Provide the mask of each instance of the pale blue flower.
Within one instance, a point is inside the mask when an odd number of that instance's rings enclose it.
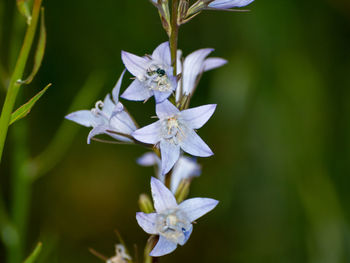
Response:
[[[137,140],[149,144],[159,144],[161,155],[162,167],[161,172],[163,175],[169,172],[179,158],[181,149],[189,154],[194,156],[205,157],[213,155],[213,153],[206,143],[198,136],[195,130],[200,128],[207,122],[214,112],[216,108],[216,104],[212,104],[184,110],[180,112],[170,101],[166,100],[156,105],[156,113],[159,119],[159,120],[132,133],[132,136]]]
[[[121,85],[125,70],[124,70],[115,86],[112,91],[112,100],[109,94],[105,97],[104,101],[98,101],[95,106],[92,110],[83,110],[77,111],[69,114],[64,118],[75,122],[86,127],[93,127],[89,134],[87,140],[89,144],[91,140],[95,136],[101,134],[106,134],[118,140],[125,142],[132,142],[132,140],[126,136],[122,134],[129,135],[137,129],[137,128],[132,118],[129,113],[124,110],[124,106],[120,103],[118,98]]]
[[[196,158],[192,158],[182,155],[181,155],[178,160],[173,167],[170,184],[170,190],[175,194],[178,187],[182,180],[186,180],[195,177],[200,176],[201,172],[201,166],[197,163]],[[157,175],[158,179],[164,183],[165,177],[161,172],[161,159],[153,152],[148,152],[143,155],[137,159],[137,163],[142,166],[156,166]]]
[[[178,86],[176,92],[176,97],[177,101],[180,99],[181,95],[193,95],[195,89],[198,84],[200,77],[204,72],[211,70],[224,65],[227,63],[227,60],[220,58],[212,57],[207,59],[207,56],[215,49],[207,48],[195,51],[187,56],[181,64],[181,52],[178,52],[178,61],[177,65],[178,65],[177,69],[179,73],[182,73],[182,79],[178,82]]]
[[[130,73],[135,76],[135,80],[131,84],[124,92],[121,97],[128,100],[139,101],[145,101],[154,95],[156,102],[159,103],[163,101],[171,95],[176,88],[177,83],[176,79],[173,75],[173,69],[171,65],[171,58],[169,42],[164,42],[156,48],[151,56],[140,57],[122,50],[122,59],[125,66]]]
[[[212,1],[208,6],[209,8],[220,9],[228,9],[238,7],[243,7],[248,5],[254,1],[255,0],[214,0],[216,1]]]
[[[175,198],[172,193],[162,182],[157,179],[152,177],[151,184],[152,195],[156,212],[148,214],[141,212],[136,213],[136,218],[138,223],[146,233],[154,235],[159,235],[159,241],[150,253],[150,256],[157,257],[171,253],[176,249],[178,244],[183,245],[187,242],[192,232],[193,227],[192,222],[196,220],[216,207],[219,201],[208,198],[194,198],[188,199],[179,204],[178,205]]]

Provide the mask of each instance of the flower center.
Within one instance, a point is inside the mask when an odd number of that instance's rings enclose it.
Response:
[[[185,136],[184,130],[185,128],[178,119],[177,116],[172,116],[172,117],[165,119],[162,124],[162,136],[165,140],[166,139],[172,143],[177,144],[178,144],[180,140],[182,140]]]
[[[165,71],[161,66],[152,64],[147,70],[146,78],[146,82],[149,87],[149,89],[163,92],[167,92],[172,90],[171,83],[170,84],[169,78]]]
[[[180,243],[184,241],[185,237],[184,233],[190,228],[191,224],[191,222],[179,211],[170,210],[163,214],[159,214],[157,220],[157,227],[160,235],[162,235],[169,240],[174,242],[176,243]]]

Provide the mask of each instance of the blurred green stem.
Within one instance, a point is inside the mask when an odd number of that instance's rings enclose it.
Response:
[[[21,86],[17,81],[23,78],[23,74],[32,45],[36,30],[40,11],[41,4],[42,0],[35,0],[33,7],[32,17],[32,21],[30,25],[27,29],[23,45],[20,52],[14,71],[11,77],[7,93],[1,114],[0,121],[0,163],[1,161],[2,155],[7,134],[11,115],[14,107],[17,95]]]
[[[32,175],[26,165],[26,161],[29,157],[28,144],[28,123],[27,119],[23,119],[14,126],[12,130],[13,163],[12,168],[13,173],[11,179],[11,214],[12,222],[15,226],[20,238],[9,247],[7,255],[7,263],[18,263],[22,261],[24,257],[24,253],[27,230],[27,226],[31,195]]]

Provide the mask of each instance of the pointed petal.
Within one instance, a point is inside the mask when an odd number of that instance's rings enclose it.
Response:
[[[116,105],[119,101],[119,95],[122,82],[124,75],[126,71],[125,69],[124,69],[117,82],[115,86],[112,91],[112,96],[115,103]]]
[[[161,140],[161,134],[160,136],[161,129],[161,125],[160,121],[157,121],[149,125],[135,131],[131,134],[136,140],[146,143],[151,144],[155,144]]]
[[[137,79],[136,78],[124,92],[121,96],[123,98],[128,100],[137,101],[142,101],[146,100],[152,96],[152,91],[148,89],[145,85]]]
[[[168,92],[163,92],[155,90],[154,92],[153,90],[153,92],[155,99],[156,103],[158,104],[162,102],[168,98],[172,93],[172,91]]]
[[[179,205],[179,209],[184,212],[190,221],[192,222],[196,220],[216,207],[218,203],[218,201],[214,199],[208,198],[192,198],[184,201]]]
[[[167,140],[161,140],[160,144],[161,158],[162,163],[161,170],[162,175],[166,175],[178,160],[180,155],[180,148],[179,146],[172,143]]]
[[[177,207],[177,203],[175,198],[174,196],[168,188],[159,180],[153,177],[151,179],[151,187],[152,195],[154,203],[154,206],[157,213],[161,213],[164,211],[168,209],[173,209]]]
[[[161,44],[154,50],[154,51],[152,55],[152,59],[156,60],[156,61],[166,65],[169,66],[171,65],[171,56],[169,42],[165,42]]]
[[[158,156],[153,152],[147,152],[137,159],[137,163],[142,166],[150,166],[157,165],[159,160]]]
[[[95,125],[98,121],[98,118],[91,113],[91,111],[87,110],[81,110],[69,114],[64,117],[69,120],[77,123],[86,127],[91,127]]]
[[[205,157],[207,157],[213,155],[213,153],[206,143],[199,137],[195,131],[190,129],[186,134],[186,136],[181,142],[181,148],[186,152],[194,156]]]
[[[144,57],[140,57],[138,56],[125,51],[122,51],[121,56],[122,56],[122,60],[125,66],[129,72],[133,75],[138,78],[142,78],[146,72],[150,60]]]
[[[208,5],[208,6],[212,8],[223,9],[227,9],[235,7],[242,7],[248,5],[254,1],[255,0],[216,0],[212,2]]]
[[[159,236],[159,240],[156,245],[150,253],[149,255],[153,257],[158,257],[163,256],[172,252],[177,248],[177,244],[173,242],[168,240],[164,237],[163,236]]]
[[[142,212],[138,212],[137,214],[136,212],[136,218],[139,225],[146,233],[151,234],[156,234],[158,233],[156,225],[157,218],[157,214],[156,213],[152,213],[148,214]]]
[[[213,51],[213,49],[207,48],[206,49],[202,49],[195,51],[186,57],[184,61],[183,68],[182,77],[183,75],[183,93],[187,95],[192,93],[194,89],[196,84],[197,76],[203,72],[204,68],[204,61],[207,56]]]
[[[158,103],[156,106],[156,112],[157,116],[161,119],[167,118],[179,113],[180,112],[170,101],[166,100],[165,99],[162,103]]]
[[[204,61],[204,71],[208,71],[222,66],[226,64],[227,64],[228,61],[224,59],[220,58],[209,58]]]
[[[184,238],[183,242],[178,243],[182,246],[187,242],[193,230],[193,226],[191,223],[189,229],[188,229],[184,232],[185,240]]]
[[[107,94],[103,102],[103,106],[102,110],[107,116],[111,116],[115,107],[115,105],[112,101],[110,95],[111,94]]]
[[[205,105],[198,107],[193,108],[182,111],[180,115],[183,120],[186,121],[187,126],[193,129],[198,129],[202,127],[210,118],[214,112],[216,108],[217,104],[208,104],[210,105]]]
[[[136,127],[132,119],[127,112],[123,111],[119,111],[121,112],[115,112],[112,118],[110,119],[109,124],[111,130],[115,131],[129,135],[136,130]]]

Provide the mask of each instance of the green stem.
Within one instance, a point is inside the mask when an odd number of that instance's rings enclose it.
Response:
[[[33,8],[32,21],[30,25],[27,29],[23,45],[20,52],[14,71],[11,77],[7,93],[1,114],[0,121],[0,163],[2,155],[7,134],[9,125],[10,119],[21,84],[17,83],[17,80],[23,79],[23,74],[32,45],[36,30],[40,11],[41,4],[42,0],[35,0]]]
[[[177,55],[178,37],[179,27],[177,23],[178,10],[179,0],[173,0],[172,3],[172,7],[171,26],[170,45],[171,52],[171,56],[173,68],[174,77],[175,76],[177,75]]]

